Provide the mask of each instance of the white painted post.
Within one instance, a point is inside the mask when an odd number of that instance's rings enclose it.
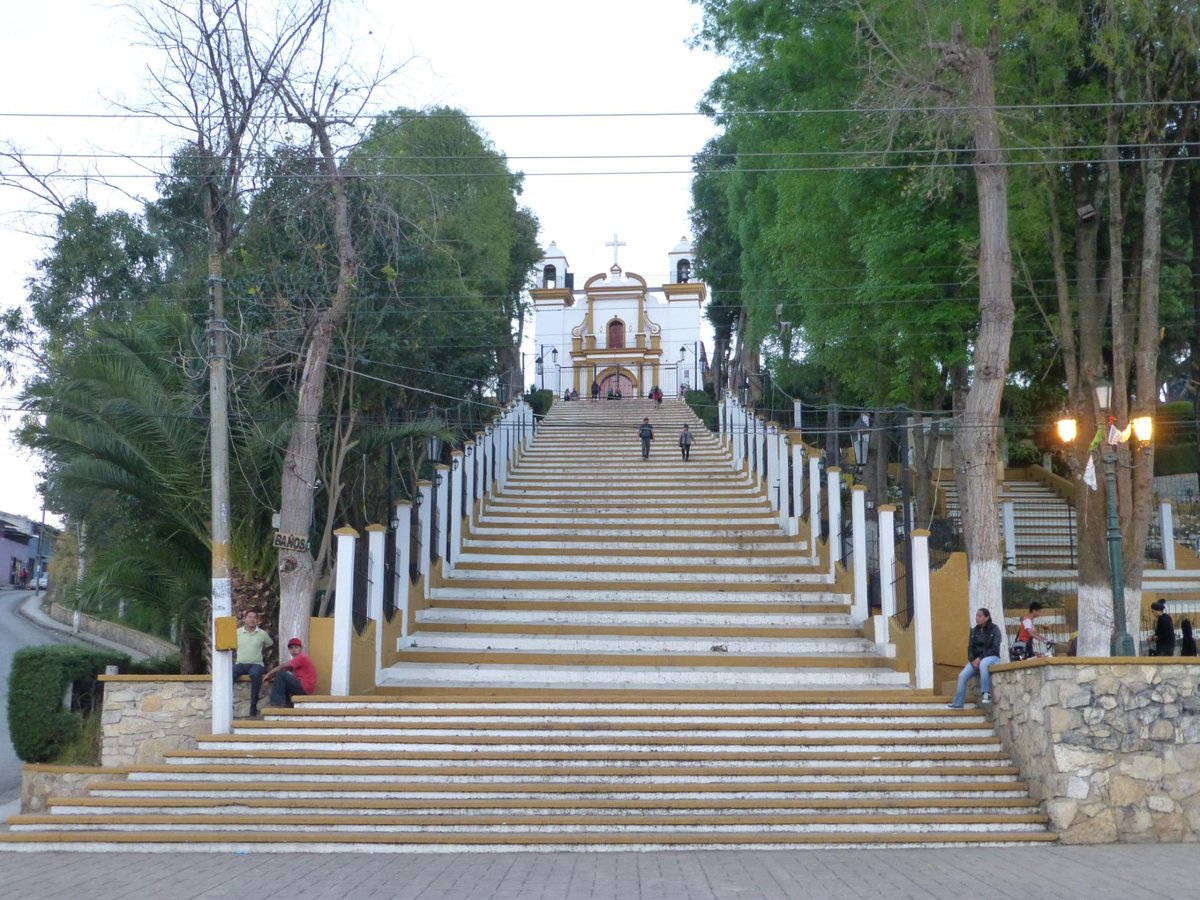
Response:
[[[735,422],[733,439],[736,449],[736,456],[740,472],[744,469],[748,471],[748,440],[747,433],[749,425],[745,408],[735,401]]]
[[[1162,542],[1163,564],[1165,570],[1175,570],[1176,564],[1173,528],[1173,508],[1170,501],[1162,501],[1159,506],[1160,524],[1160,531]]]
[[[912,570],[907,574],[913,585],[914,611],[913,627],[916,657],[915,688],[919,690],[929,690],[933,688],[933,659],[928,546],[929,530],[915,529],[912,533]]]
[[[464,443],[464,494],[466,502],[466,525],[468,532],[475,527],[475,444],[472,440]]]
[[[456,450],[451,452],[450,476],[449,525],[450,536],[447,558],[447,571],[452,572],[454,562],[461,552],[462,542],[462,515],[465,481],[464,453]]]
[[[347,526],[336,530],[337,542],[333,638],[330,694],[336,696],[345,696],[349,694],[355,550],[358,534],[356,530]]]
[[[895,507],[891,505],[882,505],[878,508],[879,520],[879,558],[881,578],[881,613],[886,621],[896,615],[895,581],[895,535],[894,526]]]
[[[1002,502],[1002,523],[1005,553],[1005,572],[1011,574],[1016,571],[1017,561],[1015,527],[1015,513],[1013,500]]]
[[[439,463],[435,467],[437,530],[438,545],[436,551],[443,561],[443,571],[446,571],[449,565],[448,559],[449,545],[449,507],[450,469],[448,465]]]
[[[809,479],[809,543],[808,552],[810,557],[816,559],[820,532],[820,493],[821,489],[820,468],[820,459],[814,455],[808,457]]]
[[[779,430],[776,422],[764,423],[766,439],[767,452],[763,475],[767,485],[767,494],[769,502],[773,510],[778,511],[780,507],[780,490],[778,434]]]
[[[799,535],[799,520],[803,517],[804,497],[804,470],[805,466],[804,447],[799,432],[794,432],[790,444],[792,463],[792,506],[793,514],[788,533],[794,535]]]
[[[840,468],[835,465],[826,469],[827,504],[829,527],[830,565],[830,573],[834,574],[834,565],[841,560],[841,489]]]
[[[490,423],[485,428],[480,446],[481,453],[480,464],[480,484],[479,488],[481,500],[492,491],[492,486],[490,474],[493,456],[493,427]]]
[[[375,655],[375,680],[378,685],[382,671],[383,627],[384,618],[383,607],[386,568],[385,563],[385,547],[387,527],[379,524],[367,525],[368,547],[368,576],[367,617],[376,622],[375,635],[376,640]]]
[[[851,498],[853,557],[853,616],[856,623],[863,624],[869,617],[869,602],[868,589],[865,504],[866,492],[866,485],[853,485]]]
[[[778,486],[779,524],[781,531],[785,534],[791,534],[791,518],[789,510],[791,492],[790,485],[788,436],[781,427],[776,439],[777,447],[776,457],[779,476],[777,480]]]
[[[417,484],[419,534],[420,538],[420,553],[417,562],[418,571],[423,583],[423,593],[425,598],[429,599],[431,595],[430,584],[430,562],[432,531],[433,486],[430,481],[420,480]]]
[[[408,635],[408,624],[411,552],[411,502],[406,500],[396,502],[394,528],[396,538],[395,547],[395,569],[394,614],[401,617],[401,637]]]
[[[500,418],[499,435],[499,448],[497,456],[498,468],[498,490],[503,491],[506,486],[508,474],[512,453],[512,435],[510,411],[506,411]]]
[[[723,396],[718,406],[718,436],[723,448],[725,444],[727,425],[727,397]]]

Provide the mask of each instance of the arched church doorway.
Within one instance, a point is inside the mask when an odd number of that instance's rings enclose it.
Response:
[[[600,398],[605,399],[619,392],[623,400],[636,396],[634,382],[625,372],[610,372],[600,379]]]

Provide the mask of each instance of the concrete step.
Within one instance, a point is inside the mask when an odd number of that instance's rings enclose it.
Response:
[[[777,662],[787,660],[789,664],[766,667],[695,665],[660,666],[634,660],[617,665],[555,665],[544,661],[540,664],[531,658],[525,664],[473,662],[464,665],[449,661],[442,663],[413,655],[414,660],[384,670],[380,684],[384,687],[432,685],[492,688],[508,685],[584,688],[617,686],[629,690],[647,690],[667,688],[705,690],[727,686],[733,681],[746,688],[792,690],[800,688],[821,690],[878,689],[882,687],[905,688],[911,683],[908,674],[880,666],[835,668],[827,666],[793,667],[799,658],[779,658]]]
[[[734,583],[717,586],[678,581],[659,585],[653,590],[629,588],[627,583],[614,583],[614,588],[595,587],[580,583],[513,586],[506,584],[498,587],[493,583],[459,577],[451,584],[431,588],[431,599],[446,605],[445,601],[476,600],[502,604],[511,601],[534,601],[553,604],[609,604],[609,608],[635,609],[642,604],[669,605],[677,609],[683,604],[695,609],[703,609],[714,604],[745,606],[769,606],[768,611],[813,611],[810,607],[819,606],[821,612],[850,612],[850,597],[831,591],[819,584],[813,585],[811,590],[797,589],[771,591],[754,584]]]
[[[874,643],[861,637],[839,638],[727,638],[716,644],[711,639],[679,636],[633,635],[608,636],[591,634],[579,635],[491,633],[422,633],[411,635],[402,645],[405,650],[450,650],[466,652],[507,652],[573,654],[656,654],[671,655],[724,653],[748,656],[755,655],[873,654]]]
[[[786,629],[811,631],[816,636],[850,637],[860,633],[847,616],[835,617],[824,614],[762,614],[753,612],[710,614],[698,612],[677,613],[664,611],[651,613],[617,610],[602,612],[590,612],[575,610],[489,610],[465,609],[440,606],[418,611],[415,617],[419,629],[427,629],[437,625],[462,625],[504,624],[508,625],[649,628],[657,627],[713,629],[716,634],[732,628]]]

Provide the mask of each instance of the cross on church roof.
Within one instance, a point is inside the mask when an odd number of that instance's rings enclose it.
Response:
[[[613,265],[618,267],[618,253],[620,247],[626,246],[626,242],[620,242],[618,239],[617,233],[614,233],[613,240],[610,242],[606,242],[605,246],[612,247],[614,252],[614,260]]]

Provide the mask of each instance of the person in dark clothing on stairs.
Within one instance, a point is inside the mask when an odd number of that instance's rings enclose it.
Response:
[[[690,456],[690,448],[692,444],[692,435],[687,424],[683,424],[678,441],[681,452],[682,461],[688,461]]]
[[[641,441],[642,457],[644,460],[648,458],[650,450],[650,442],[654,439],[653,430],[648,417],[645,417],[642,424],[639,427],[639,437]]]
[[[1000,629],[992,620],[989,610],[982,608],[975,615],[976,626],[970,630],[968,646],[968,663],[960,673],[958,680],[957,691],[953,700],[948,706],[955,709],[963,708],[967,687],[970,680],[976,676],[980,677],[981,703],[985,705],[991,703],[989,668],[999,662],[1002,642]]]

